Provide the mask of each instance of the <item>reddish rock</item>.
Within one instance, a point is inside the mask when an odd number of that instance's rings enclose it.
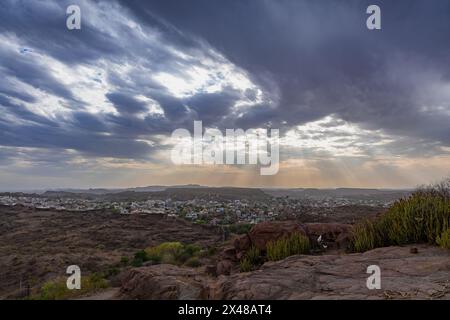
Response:
[[[235,261],[239,260],[236,258],[236,249],[233,247],[227,247],[220,253],[219,258],[222,260],[230,260]]]
[[[305,229],[308,236],[313,244],[317,244],[317,240],[319,236],[322,236],[322,243],[326,243],[328,247],[329,246],[333,246],[338,248],[345,249],[349,242],[352,226],[347,224],[333,223],[305,223]]]
[[[267,262],[259,270],[245,273],[236,273],[229,276],[220,277],[207,288],[207,298],[218,300],[236,300],[307,299],[345,299],[349,300],[362,299],[450,299],[450,291],[447,286],[450,272],[450,251],[440,248],[421,244],[417,254],[410,254],[410,248],[400,247],[389,247],[375,249],[364,253],[337,255],[325,255],[311,256],[307,255],[293,256],[277,262]],[[366,284],[368,275],[366,271],[368,266],[374,264],[379,265],[382,271],[382,290],[368,290]]]
[[[249,234],[245,234],[236,238],[234,241],[234,245],[235,249],[239,252],[248,250],[251,246],[251,241],[249,236],[247,235]]]
[[[234,261],[226,260],[222,260],[218,262],[216,268],[216,274],[217,276],[222,275],[230,275],[235,265],[236,264],[232,262]]]
[[[450,268],[450,251],[438,247],[426,245],[413,245],[415,246],[378,248],[364,253],[324,255],[313,256],[303,255],[292,256],[277,262],[267,262],[259,270],[245,273],[234,273],[229,276],[223,275],[216,278],[211,278],[195,269],[165,265],[157,265],[132,269],[127,272],[122,285],[119,296],[113,298],[132,299],[254,299],[260,300],[283,299],[345,299],[349,300],[362,299],[450,299],[448,284]],[[369,290],[366,285],[368,276],[367,267],[374,264],[379,265],[382,271],[382,290]],[[417,254],[410,254],[411,248],[418,248]]]
[[[119,298],[126,299],[162,299],[166,300],[181,299],[185,299],[190,300],[203,298],[203,291],[205,284],[205,278],[199,275],[197,270],[190,268],[179,267],[172,265],[163,264],[149,267],[134,268],[128,271],[124,276],[122,282],[122,286],[119,293]]]

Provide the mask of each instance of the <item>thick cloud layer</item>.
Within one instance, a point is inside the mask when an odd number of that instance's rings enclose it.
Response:
[[[414,0],[378,1],[382,14],[382,30],[370,31],[366,28],[366,8],[372,1],[253,0],[233,1],[190,0],[140,1],[136,0],[96,1],[34,1],[6,0],[0,3],[0,151],[4,158],[2,163],[16,163],[28,153],[38,150],[65,156],[53,158],[55,163],[70,165],[72,156],[87,159],[121,159],[159,164],[167,146],[167,138],[176,127],[192,130],[194,120],[202,120],[204,125],[222,128],[280,127],[283,138],[281,160],[341,157],[378,158],[399,157],[403,158],[448,156],[450,144],[450,4],[447,0],[424,1]],[[79,4],[82,14],[82,30],[66,29],[66,9],[69,4]]]

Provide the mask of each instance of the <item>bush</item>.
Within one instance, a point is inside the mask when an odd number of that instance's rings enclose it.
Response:
[[[197,257],[192,257],[188,259],[185,264],[186,266],[196,268],[201,266],[202,265],[200,261]]]
[[[31,296],[29,299],[36,300],[61,300],[79,297],[88,293],[94,292],[100,289],[108,288],[108,282],[104,279],[102,275],[94,273],[88,276],[81,276],[81,288],[78,290],[69,290],[66,284],[67,278],[58,278],[47,282],[42,285],[37,294]]]
[[[261,252],[257,247],[253,246],[246,252],[245,257],[246,255],[246,257],[252,265],[258,265],[262,262],[261,253]]]
[[[412,194],[409,198],[399,200],[384,214],[372,221],[366,221],[355,226],[353,230],[351,245],[353,251],[360,252],[366,251],[378,247],[394,245],[402,245],[412,243],[428,243],[433,244],[444,241],[446,237],[445,232],[450,226],[450,180],[436,186],[418,190]]]
[[[143,263],[149,260],[149,258],[147,254],[144,250],[139,250],[141,251],[136,252],[133,259],[131,264],[132,264],[133,267],[138,267],[142,266]]]
[[[245,254],[243,258],[241,259],[240,264],[240,268],[241,272],[247,272],[251,271],[255,269],[261,264],[263,263],[263,259],[261,255],[261,251],[256,247],[252,246]]]
[[[147,261],[152,261],[155,263],[159,263],[176,264],[180,257],[183,253],[183,245],[179,242],[165,242],[157,246],[145,249],[145,253],[147,254]]]
[[[252,271],[254,266],[252,264],[248,258],[246,257],[244,257],[240,262],[240,272],[248,272]]]
[[[301,235],[303,234],[295,233],[287,237],[285,237],[278,240],[269,242],[267,245],[267,259],[270,261],[276,261],[281,260],[289,256],[300,254],[305,254],[309,253],[310,247],[310,243],[308,237]]]
[[[207,254],[207,252],[197,245],[193,244],[185,245],[179,242],[165,242],[157,246],[138,251],[134,256],[132,263],[133,266],[136,267],[142,266],[143,262],[151,261],[156,264],[162,263],[178,265],[181,265],[188,262],[192,258],[198,258]],[[198,263],[193,261],[189,262],[194,265]]]
[[[120,263],[121,264],[125,266],[128,265],[129,261],[129,258],[125,256],[123,256],[122,258],[121,256]]]
[[[363,222],[354,226],[352,232],[352,247],[354,251],[358,252],[362,252],[378,246],[382,243],[380,237],[378,230],[378,225],[372,221],[368,220],[364,220]]]
[[[217,252],[217,248],[215,247],[209,247],[207,250],[207,254],[208,256],[212,256],[216,254]]]
[[[436,242],[437,244],[443,248],[448,249],[450,250],[450,229],[445,230],[440,236],[437,237]]]

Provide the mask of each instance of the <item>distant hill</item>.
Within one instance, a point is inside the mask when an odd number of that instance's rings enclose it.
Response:
[[[244,199],[254,201],[265,201],[271,198],[271,196],[256,188],[235,188],[229,187],[219,188],[195,186],[194,187],[182,186],[176,186],[174,187],[169,187],[164,190],[147,192],[143,191],[128,190],[119,192],[102,193],[96,192],[78,192],[56,191],[48,191],[42,194],[43,197],[56,198],[95,199],[110,201],[142,201],[150,199],[169,199],[182,201],[194,199],[199,199],[223,201],[231,200]]]
[[[334,198],[344,197],[342,198],[374,199],[393,200],[407,196],[413,191],[409,190],[399,190],[377,189],[351,188],[322,189],[310,188],[281,189],[263,189],[263,191],[272,196],[277,197],[288,197],[296,199],[308,198],[317,199],[321,199],[329,197]]]
[[[63,192],[83,194],[95,194],[100,195],[104,194],[119,193],[128,191],[143,192],[153,192],[166,190],[167,186],[161,186],[156,186],[137,187],[133,188],[115,188],[111,189],[105,188],[100,188],[78,189],[62,189],[48,190],[48,192]]]
[[[298,188],[289,189],[279,188],[247,188],[225,187],[208,187],[197,185],[181,185],[177,186],[152,186],[122,189],[105,189],[101,188],[93,189],[72,189],[50,190],[40,194],[32,194],[37,197],[87,199],[99,199],[107,201],[141,201],[149,199],[160,199],[187,200],[196,198],[214,200],[228,200],[245,199],[253,201],[266,201],[273,197],[289,197],[295,199],[308,199],[340,198],[370,200],[370,199],[387,201],[394,200],[410,195],[411,190],[366,189],[362,188],[340,188],[332,189]],[[27,195],[23,193],[2,193],[5,195]]]

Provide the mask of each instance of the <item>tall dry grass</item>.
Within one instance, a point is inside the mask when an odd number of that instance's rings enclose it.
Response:
[[[373,220],[367,220],[355,226],[353,230],[352,239],[352,250],[358,252],[366,251],[378,247],[394,245],[402,245],[412,243],[424,243],[437,244],[445,239],[450,227],[450,178],[436,185],[418,188],[408,199],[401,199],[394,203],[390,209],[384,214]]]

